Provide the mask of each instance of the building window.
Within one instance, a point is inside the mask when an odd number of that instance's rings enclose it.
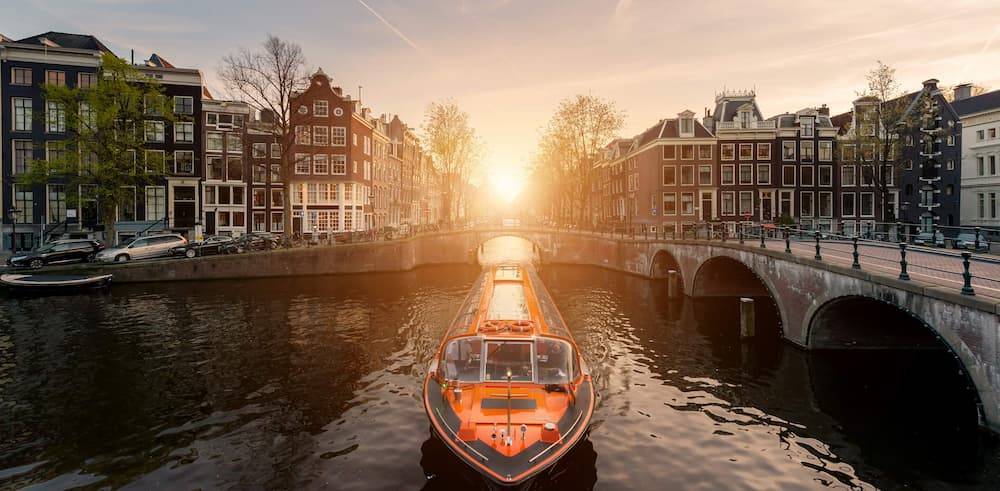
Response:
[[[65,71],[46,70],[46,84],[50,85],[59,86],[65,86],[66,84]]]
[[[955,163],[953,159],[948,159],[946,163],[946,170],[954,170],[955,168]]]
[[[847,187],[851,187],[855,186],[856,182],[856,167],[853,165],[845,165],[841,167],[841,186]]]
[[[270,164],[270,175],[272,183],[276,183],[281,181],[281,164]]]
[[[985,134],[984,130],[978,130],[976,133],[977,142],[978,141],[983,141],[984,139]]]
[[[681,211],[682,215],[694,215],[694,193],[681,193]]]
[[[251,168],[252,182],[257,183],[265,183],[267,176],[267,166],[262,164],[257,163],[253,163],[249,165]]]
[[[789,190],[779,190],[779,208],[778,212],[780,217],[793,217],[793,191]]]
[[[271,206],[275,208],[281,208],[284,206],[284,202],[283,197],[284,197],[284,193],[283,189],[271,189]]]
[[[801,161],[803,162],[810,163],[814,161],[814,150],[815,152],[814,142],[801,142],[800,147]]]
[[[721,166],[721,178],[720,176],[721,185],[735,185],[735,165],[731,164],[725,164]]]
[[[313,103],[313,110],[314,116],[319,117],[328,117],[329,113],[329,101],[325,100],[315,100]]]
[[[259,232],[266,231],[266,212],[254,212],[252,215],[252,231]]]
[[[694,134],[694,124],[693,119],[689,118],[680,118],[680,132],[683,136],[683,134]]]
[[[753,160],[753,144],[749,143],[740,143],[739,146],[739,160]]]
[[[194,152],[186,150],[182,151],[174,151],[174,173],[179,174],[191,175],[194,174]]]
[[[981,156],[977,157],[977,175],[980,176],[984,176],[985,174],[985,158]]]
[[[782,160],[787,161],[794,161],[796,156],[796,141],[782,141]]]
[[[814,196],[813,192],[800,192],[800,216],[805,217],[812,217],[814,214],[814,205],[813,200]]]
[[[13,108],[13,131],[31,131],[33,113],[32,100],[28,98],[12,98]]]
[[[28,68],[18,68],[14,67],[16,68],[12,68],[11,75],[11,85],[17,85],[30,86],[32,83],[32,70]]]
[[[194,140],[194,123],[190,122],[178,122],[174,124],[174,136],[175,142],[182,143],[192,143]]]
[[[302,145],[311,145],[311,130],[309,126],[299,125],[295,127],[295,143]]]
[[[681,145],[681,160],[694,160],[694,145]]]
[[[230,181],[243,181],[243,165],[241,157],[227,157],[227,174],[226,179]]]
[[[842,152],[842,156],[841,160],[845,162],[854,162],[856,158],[855,145],[853,144],[843,144],[841,147]]]
[[[46,133],[66,133],[66,115],[65,108],[62,104],[52,101],[46,102]]]
[[[814,120],[811,118],[806,118],[804,117],[800,119],[801,131],[801,136],[805,138],[812,138],[814,135]]]
[[[64,185],[47,185],[47,195],[48,223],[60,223],[66,220],[66,194]]]
[[[753,185],[753,164],[739,164],[739,184],[744,185]]]
[[[267,143],[252,143],[252,158],[267,158]]]
[[[33,142],[29,140],[13,140],[13,166],[14,174],[24,174],[30,172],[33,158]]]
[[[136,221],[136,188],[131,186],[124,186],[123,188],[122,198],[117,208],[117,221]]]
[[[829,162],[833,160],[833,141],[821,141],[818,143],[819,147],[819,153],[818,160],[824,162]]]
[[[671,166],[664,165],[662,168],[662,186],[672,186],[676,185],[676,166]]]
[[[34,219],[33,215],[34,211],[34,197],[32,189],[30,185],[14,184],[14,207],[20,211],[20,214],[16,216],[16,223],[33,223]]]
[[[833,218],[833,193],[828,191],[818,193],[819,205],[819,216],[823,218]]]
[[[873,161],[875,156],[875,144],[861,144],[861,157],[863,161],[869,163]]]
[[[842,203],[842,207],[841,212],[844,217],[854,217],[856,213],[855,205],[855,201],[856,195],[853,193],[843,193],[841,196]]]
[[[694,170],[694,166],[687,165],[685,166],[681,166],[681,186],[691,186],[695,184]]]
[[[740,203],[740,216],[752,216],[754,213],[754,208],[753,191],[740,191],[739,195]]]
[[[358,144],[358,140],[357,136],[359,136],[355,133],[352,133],[352,144],[353,146],[357,146]]]
[[[699,160],[712,160],[712,153],[713,145],[698,145],[698,156]]]
[[[194,115],[194,98],[191,96],[173,96],[174,108],[174,113],[181,115]]]
[[[163,220],[165,216],[166,205],[165,192],[165,188],[161,186],[153,186],[145,188],[145,206],[146,220],[149,221]]]
[[[266,189],[262,188],[256,188],[252,190],[252,206],[256,208],[262,208],[266,207],[266,200],[267,194]]]
[[[955,138],[953,135],[949,135],[947,138],[947,145],[950,146],[954,146],[955,144]]]
[[[664,160],[676,160],[676,145],[664,145],[662,151],[662,156]]]
[[[364,135],[364,140],[363,151],[365,155],[371,155],[371,141],[370,137],[366,135],[365,137]]]
[[[346,128],[334,126],[335,127],[331,127],[331,146],[346,146]]]
[[[795,166],[789,165],[783,165],[782,168],[782,186],[795,186],[796,180]]]
[[[699,185],[708,186],[712,185],[712,165],[700,165],[699,168]],[[638,175],[635,176],[638,177]]]
[[[757,164],[757,184],[762,185],[771,185],[770,168],[771,168],[770,164]]]
[[[814,167],[810,166],[802,166],[800,169],[800,186],[814,186]]]
[[[736,216],[735,203],[735,193],[731,191],[726,191],[721,193],[721,214],[724,216]]]
[[[721,159],[727,161],[735,160],[735,144],[721,144]]]
[[[874,217],[874,193],[866,192],[860,194],[860,213],[862,217]]]
[[[771,160],[771,143],[757,143],[757,160]]]
[[[226,148],[227,152],[232,153],[242,153],[242,140],[240,134],[232,132],[226,134]]]
[[[997,173],[997,159],[996,155],[990,155],[989,158],[989,169],[990,175],[996,175]]]
[[[325,126],[313,126],[313,144],[319,146],[325,146],[329,145],[329,127]]]
[[[160,174],[165,173],[166,168],[165,165],[165,152],[162,150],[153,150],[147,149],[145,152],[145,171],[149,173]]]
[[[313,174],[325,175],[330,173],[329,159],[328,155],[322,154],[314,154],[313,157]]]
[[[331,174],[336,175],[346,175],[347,171],[347,164],[346,155],[331,155]]]
[[[97,82],[96,74],[92,73],[79,73],[78,76],[77,87],[82,89],[91,88],[95,86]]]
[[[145,121],[144,125],[145,131],[145,142],[161,143],[165,141],[165,123],[162,121]]]
[[[663,215],[668,216],[677,215],[676,202],[676,193],[663,193],[662,197],[663,209]]]
[[[211,152],[223,152],[223,134],[216,132],[207,132],[206,135],[206,142],[205,140],[206,151]]]
[[[207,159],[207,167],[206,178],[212,180],[224,180],[224,166],[222,157],[210,156]]]
[[[310,174],[311,166],[311,155],[299,153],[295,155],[295,174],[300,175],[306,175]]]

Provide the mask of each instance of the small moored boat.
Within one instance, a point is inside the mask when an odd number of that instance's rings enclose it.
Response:
[[[101,288],[109,285],[113,275],[109,274],[103,275],[42,275],[20,274],[2,274],[0,278],[0,284],[16,292],[69,290],[78,289]]]
[[[448,331],[430,366],[424,387],[424,404],[434,431],[459,458],[494,482],[504,486],[518,485],[553,465],[586,435],[595,405],[594,389],[589,372],[562,318],[534,270],[523,265],[499,265],[488,268],[477,280]]]

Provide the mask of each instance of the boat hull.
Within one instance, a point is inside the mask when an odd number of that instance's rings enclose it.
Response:
[[[112,275],[85,276],[75,275],[39,275],[5,274],[0,276],[0,284],[6,287],[10,292],[19,293],[54,292],[105,288],[110,285]]]
[[[425,410],[432,424],[433,431],[459,459],[500,487],[518,487],[552,466],[586,436],[595,406],[595,393],[591,379],[587,376],[576,388],[576,402],[556,424],[561,434],[560,442],[550,443],[536,442],[516,455],[507,457],[482,440],[466,441],[459,440],[456,431],[460,424],[459,416],[455,414],[435,379],[429,377],[425,380],[424,393]]]

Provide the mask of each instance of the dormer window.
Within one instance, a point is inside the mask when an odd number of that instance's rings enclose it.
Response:
[[[812,138],[814,135],[814,119],[810,117],[802,117],[800,120],[801,132],[801,136],[805,138]]]
[[[745,128],[749,128],[751,120],[751,112],[748,110],[741,110],[738,114],[738,118],[740,123],[740,127]]]

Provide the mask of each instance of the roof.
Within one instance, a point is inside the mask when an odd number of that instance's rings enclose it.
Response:
[[[163,68],[175,68],[175,66],[154,52],[146,62],[146,65],[149,66]]]
[[[13,41],[14,40],[0,33],[0,43]]]
[[[976,96],[952,102],[951,105],[959,116],[963,116],[996,109],[1000,109],[1000,90],[989,92]]]
[[[767,119],[769,121],[776,121],[776,128],[796,128],[799,126],[797,119],[801,113],[813,111],[810,107],[799,111],[800,114],[785,113],[777,115]],[[835,126],[830,117],[820,114],[816,114],[815,126],[818,128],[830,128]],[[850,117],[846,120],[850,121]]]
[[[753,95],[743,95],[719,97],[712,117],[717,121],[734,121],[740,108],[744,106],[749,105],[754,116],[759,121],[764,119]]]
[[[91,35],[65,33],[51,31],[33,36],[16,41],[17,43],[53,47],[101,51],[103,52],[112,53],[100,40]]]

